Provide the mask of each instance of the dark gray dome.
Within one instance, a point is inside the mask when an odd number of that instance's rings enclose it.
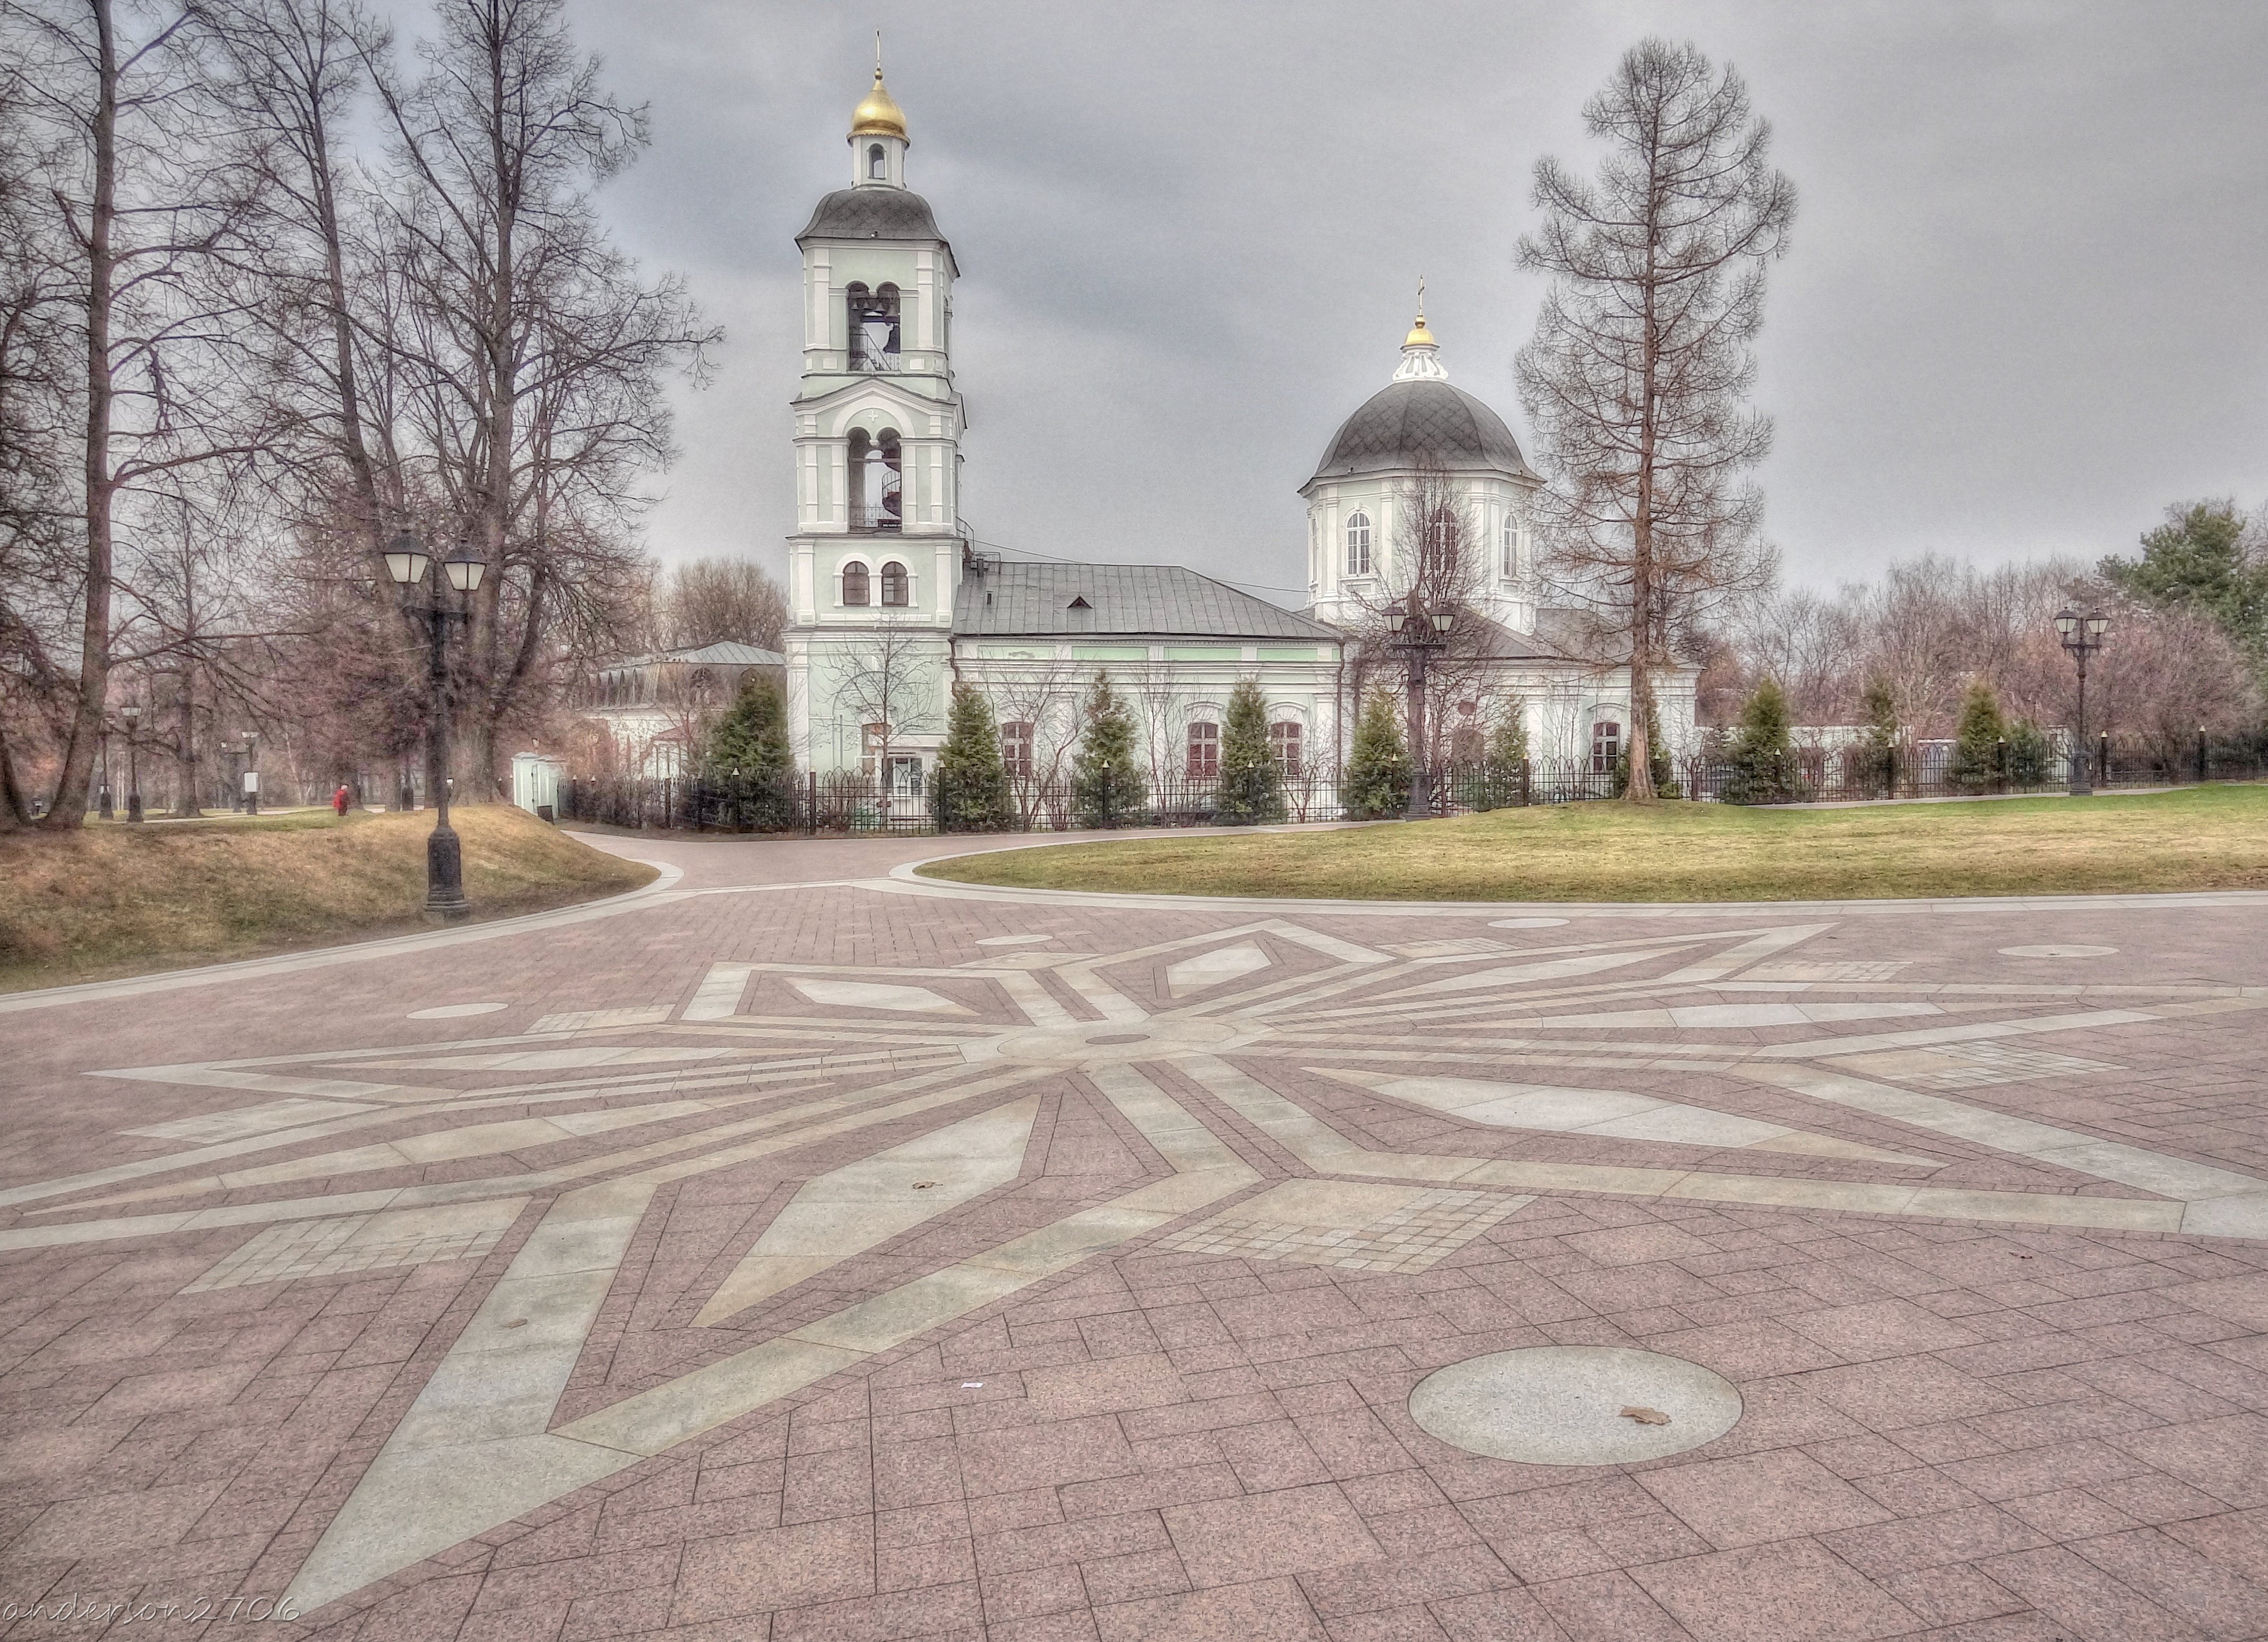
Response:
[[[1449,469],[1490,468],[1522,474],[1529,471],[1513,436],[1505,422],[1484,402],[1445,381],[1422,379],[1393,382],[1366,401],[1337,431],[1310,482],[1413,468],[1422,452]]]
[[[944,242],[929,202],[919,195],[898,188],[868,187],[843,189],[828,194],[820,201],[806,227],[796,237],[798,245],[811,238],[873,239]]]

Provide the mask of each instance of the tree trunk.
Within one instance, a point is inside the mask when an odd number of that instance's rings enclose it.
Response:
[[[107,707],[114,571],[113,512],[114,490],[111,460],[112,364],[109,354],[115,271],[112,239],[115,205],[118,67],[110,0],[89,0],[97,33],[97,85],[92,130],[92,188],[86,229],[86,348],[87,408],[84,458],[86,558],[79,679],[55,796],[44,824],[55,830],[77,829],[85,824],[95,750]]]
[[[199,760],[196,751],[193,665],[184,665],[180,676],[180,713],[179,752],[177,755],[182,784],[175,814],[182,818],[202,816]]]

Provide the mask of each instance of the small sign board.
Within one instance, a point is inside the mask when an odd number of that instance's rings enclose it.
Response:
[[[247,796],[257,795],[260,790],[260,780],[259,772],[255,770],[247,770],[243,776],[243,792]]]

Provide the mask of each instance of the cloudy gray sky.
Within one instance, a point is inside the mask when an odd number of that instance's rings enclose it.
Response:
[[[1497,406],[1523,437],[1511,358],[1530,331],[1541,287],[1513,262],[1538,155],[1592,163],[1578,112],[1627,45],[1652,31],[1687,39],[1742,70],[1800,198],[1793,253],[1774,269],[1758,398],[1779,430],[1763,481],[1790,580],[1825,586],[1927,549],[1977,561],[2122,550],[2174,497],[2268,495],[2268,4],[2226,4],[1649,3],[1233,4],[785,4],[779,0],[570,0],[580,40],[604,55],[615,91],[652,104],[654,147],[605,197],[622,242],[651,266],[680,269],[728,337],[711,387],[680,395],[680,459],[650,533],[664,556],[746,552],[777,568],[792,520],[787,410],[798,366],[796,233],[818,195],[848,180],[844,134],[881,26],[891,86],[910,121],[909,181],[930,198],[960,260],[954,363],[970,410],[964,512],[982,539],[1059,556],[1182,563],[1292,597],[1304,579],[1301,484],[1336,423],[1390,374],[1419,273],[1453,380]]]

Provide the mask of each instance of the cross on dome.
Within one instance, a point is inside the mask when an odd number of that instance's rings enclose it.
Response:
[[[856,108],[850,135],[853,139],[864,136],[884,136],[909,141],[904,114],[886,89],[881,62],[881,35],[876,31],[876,59],[873,85],[866,97]]]
[[[1412,328],[1408,332],[1402,348],[1402,360],[1393,375],[1392,381],[1428,380],[1447,381],[1447,372],[1439,359],[1437,342],[1428,328],[1424,308],[1425,283],[1422,275],[1418,283],[1417,312]]]

